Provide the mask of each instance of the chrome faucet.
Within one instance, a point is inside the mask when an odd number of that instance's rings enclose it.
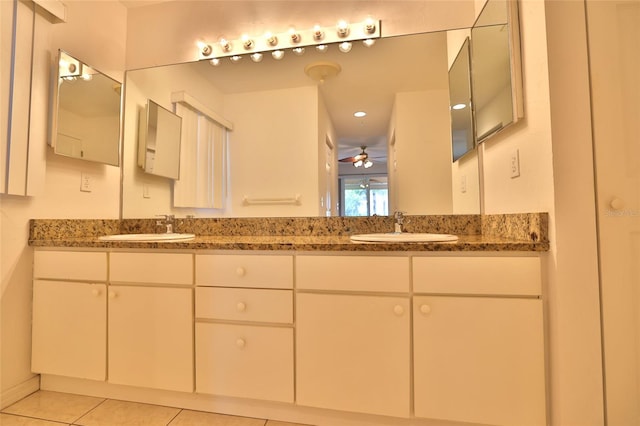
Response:
[[[158,215],[158,216],[163,218],[164,219],[157,220],[156,225],[159,226],[165,226],[166,232],[167,233],[173,233],[174,231],[175,216],[173,215]]]
[[[402,227],[403,224],[405,219],[404,214],[404,212],[400,211],[396,211],[393,216],[395,221],[394,228],[394,232],[397,233],[401,233],[403,232]]]

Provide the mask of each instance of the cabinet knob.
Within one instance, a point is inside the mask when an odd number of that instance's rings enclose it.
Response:
[[[610,206],[612,209],[616,211],[621,210],[623,209],[625,204],[623,200],[619,198],[615,197],[610,201]]]
[[[93,296],[100,296],[101,292],[100,289],[96,288],[93,288],[91,292]]]
[[[420,306],[420,311],[421,313],[426,315],[430,313],[431,312],[431,308],[430,305],[429,305],[424,304]]]
[[[246,272],[245,268],[241,267],[237,267],[236,270],[236,275],[240,277],[244,276],[246,273]]]
[[[400,316],[402,316],[403,315],[405,310],[403,306],[399,305],[395,305],[394,310],[395,315]]]
[[[110,291],[109,294],[109,298],[111,299],[115,299],[117,297],[117,293],[113,291]]]
[[[238,302],[236,306],[238,312],[244,312],[246,309],[246,304],[243,302]]]
[[[246,345],[246,343],[244,339],[240,338],[239,337],[236,341],[236,346],[239,348],[244,348]]]

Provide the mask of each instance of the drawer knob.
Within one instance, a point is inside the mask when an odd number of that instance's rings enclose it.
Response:
[[[117,293],[113,291],[110,291],[109,294],[109,298],[111,299],[115,299],[117,297]]]
[[[244,339],[240,338],[239,337],[236,341],[236,346],[239,348],[244,348],[246,345],[246,343]]]
[[[92,292],[92,295],[98,297],[96,296],[100,296],[101,292],[98,288],[93,288],[91,292]]]
[[[424,304],[420,306],[420,311],[421,313],[426,315],[430,313],[431,311],[431,307],[428,305]]]
[[[246,309],[246,304],[243,302],[238,302],[236,306],[238,312],[244,312]]]
[[[246,272],[245,268],[241,267],[237,267],[236,270],[236,275],[240,277],[244,276],[246,273]]]
[[[402,316],[404,313],[404,307],[400,305],[395,305],[394,309],[394,313],[398,316]]]

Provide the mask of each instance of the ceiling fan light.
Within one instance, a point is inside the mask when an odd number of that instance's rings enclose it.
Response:
[[[354,167],[359,167],[363,166],[364,163],[363,160],[358,160],[353,163]]]
[[[367,159],[366,159],[363,164],[364,168],[369,168],[373,166],[373,162]]]

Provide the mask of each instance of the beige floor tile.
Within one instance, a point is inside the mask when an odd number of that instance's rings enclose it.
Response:
[[[51,421],[19,416],[8,414],[4,414],[0,413],[0,425],[3,426],[68,426],[68,424],[66,423],[53,422]]]
[[[76,424],[86,426],[104,426],[125,425],[148,426],[166,426],[180,411],[180,409],[154,405],[115,400],[106,400],[106,401],[75,422]]]
[[[244,417],[241,417],[211,413],[187,410],[183,410],[170,424],[170,426],[199,426],[203,425],[212,426],[264,426],[266,421],[267,420]]]
[[[272,420],[269,420],[266,425],[267,426],[312,426],[310,425],[306,425],[295,423],[284,422]]]
[[[4,413],[13,414],[65,423],[72,423],[100,404],[104,399],[100,398],[48,391],[39,391],[28,396],[3,410]]]

